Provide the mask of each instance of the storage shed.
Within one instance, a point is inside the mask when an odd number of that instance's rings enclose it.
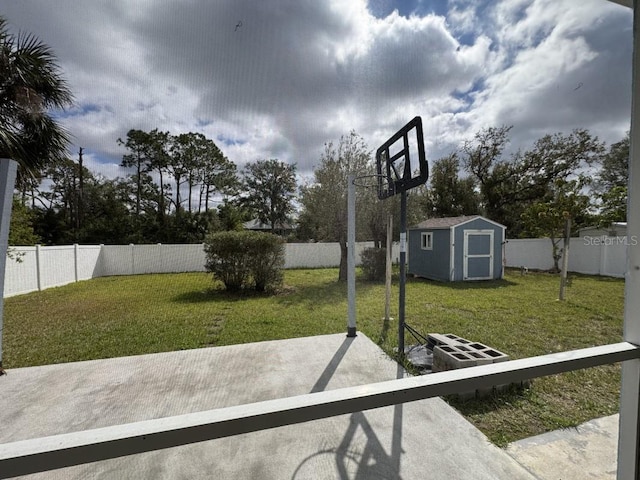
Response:
[[[499,279],[503,277],[503,247],[506,227],[481,216],[470,216],[438,218],[429,219],[409,229],[408,242],[409,258],[408,273],[417,276],[442,281],[458,281]]]

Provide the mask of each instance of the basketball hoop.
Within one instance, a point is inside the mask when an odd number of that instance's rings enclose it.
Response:
[[[358,176],[353,179],[353,185],[364,188],[374,188],[378,190],[378,192],[384,191],[388,191],[394,189],[394,185],[390,178],[384,175],[380,174],[367,174]]]

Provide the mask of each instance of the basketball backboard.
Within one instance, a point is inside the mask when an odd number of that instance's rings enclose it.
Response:
[[[428,167],[425,155],[423,134],[421,117],[416,116],[383,144],[376,152],[376,161],[378,180],[378,196],[381,200],[423,184],[428,180]]]

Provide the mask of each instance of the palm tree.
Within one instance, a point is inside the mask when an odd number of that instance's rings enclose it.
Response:
[[[49,109],[63,108],[71,103],[72,97],[65,81],[61,78],[55,57],[50,49],[33,35],[20,33],[16,36],[9,32],[6,19],[0,16],[0,376],[3,372],[2,362],[3,300],[5,262],[7,257],[9,224],[16,173],[16,162],[20,167],[20,175],[35,174],[50,162],[65,156],[69,135],[48,113]]]
[[[0,16],[0,158],[9,158],[16,161],[23,172],[37,172],[49,162],[65,155],[69,138],[67,133],[51,116],[47,111],[57,108],[61,109],[71,104],[72,96],[65,82],[60,75],[56,60],[50,48],[33,35],[21,33],[14,35],[9,32],[6,19]]]

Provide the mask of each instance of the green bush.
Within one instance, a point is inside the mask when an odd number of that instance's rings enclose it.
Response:
[[[282,269],[284,265],[284,243],[282,239],[272,234],[247,231],[214,232],[205,239],[206,271],[213,273],[215,279],[220,280],[228,291],[237,291],[243,288],[253,288],[258,291],[277,289],[282,283]]]
[[[376,281],[385,279],[386,265],[386,248],[366,248],[361,255],[361,266],[367,280]]]
[[[283,270],[285,259],[285,245],[284,240],[273,234],[260,233],[252,237],[251,248],[256,253],[249,258],[249,268],[255,290],[261,292],[268,289],[272,290],[276,289],[282,285],[283,277],[282,268]]]

